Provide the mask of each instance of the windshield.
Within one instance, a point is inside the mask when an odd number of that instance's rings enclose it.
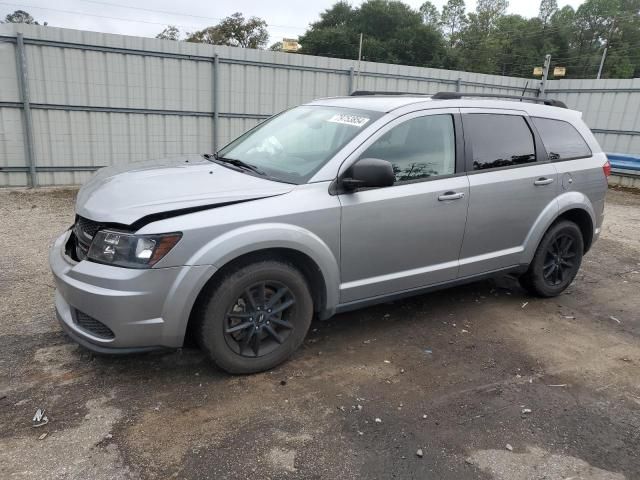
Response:
[[[357,134],[374,120],[380,117],[382,113],[336,107],[314,106],[300,106],[284,112],[272,118],[238,138],[218,152],[218,159],[238,160],[256,167],[270,177],[281,181],[298,184],[304,183]]]

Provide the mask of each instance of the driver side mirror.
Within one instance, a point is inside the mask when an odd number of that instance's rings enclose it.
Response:
[[[391,163],[385,160],[373,158],[365,158],[359,160],[346,171],[340,183],[345,190],[350,191],[360,188],[388,187],[393,185],[395,181],[395,175]]]

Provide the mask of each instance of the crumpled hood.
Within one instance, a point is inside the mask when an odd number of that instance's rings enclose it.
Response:
[[[294,189],[295,185],[277,182],[242,173],[209,161],[199,155],[184,155],[179,157],[108,167],[99,170],[79,191],[76,204],[76,214],[95,221],[129,225],[140,219],[149,215],[184,209],[201,207],[268,197],[286,193]]]

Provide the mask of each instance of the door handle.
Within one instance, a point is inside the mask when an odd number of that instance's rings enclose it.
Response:
[[[554,180],[553,178],[549,178],[541,177],[534,181],[534,185],[539,186],[549,185],[550,184],[554,182]]]
[[[446,192],[438,197],[438,200],[441,201],[455,200],[464,198],[465,194],[464,192],[456,192],[448,191],[450,192]]]

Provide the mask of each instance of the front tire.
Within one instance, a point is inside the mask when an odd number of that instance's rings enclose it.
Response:
[[[277,261],[264,261],[244,266],[227,275],[213,290],[205,295],[199,315],[197,338],[199,344],[218,367],[230,373],[237,374],[254,373],[270,369],[283,362],[302,344],[311,323],[313,314],[313,302],[306,279],[296,268],[289,264]]]
[[[567,220],[562,220],[549,227],[538,247],[528,270],[520,279],[520,284],[533,295],[544,297],[552,297],[561,294],[573,281],[580,267],[584,249],[584,242],[581,231],[575,223]]]

